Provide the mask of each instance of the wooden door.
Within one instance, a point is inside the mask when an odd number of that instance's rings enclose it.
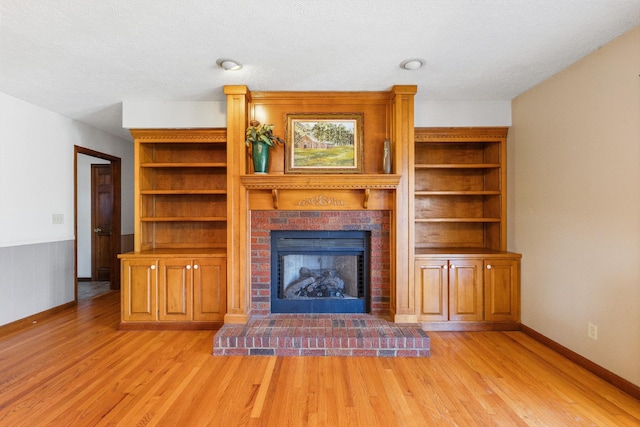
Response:
[[[485,319],[493,321],[519,321],[519,268],[519,259],[505,258],[503,259],[494,259],[485,261],[484,273],[485,291]]]
[[[111,269],[113,253],[112,250],[112,235],[111,231],[112,225],[113,201],[113,186],[111,168],[111,164],[91,164],[91,174],[92,180],[91,187],[92,211],[91,215],[92,231],[92,281],[111,281]]]
[[[159,263],[158,293],[159,303],[159,320],[186,321],[192,320],[192,299],[193,267],[191,259],[181,258],[176,258],[172,259],[162,259]]]
[[[449,263],[449,320],[462,321],[482,321],[483,319],[483,261],[470,259],[452,259]]]
[[[156,260],[152,259],[122,259],[122,289],[121,293],[122,307],[122,319],[125,321],[153,321],[157,320],[157,294],[156,290],[157,276]]]
[[[415,276],[417,283],[417,289],[420,294],[417,299],[420,303],[420,309],[419,318],[423,321],[448,321],[449,309],[448,300],[449,296],[448,283],[448,261],[445,259],[417,259],[415,262]]]
[[[194,260],[193,265],[194,310],[194,320],[201,321],[223,321],[226,313],[226,258],[202,258]]]

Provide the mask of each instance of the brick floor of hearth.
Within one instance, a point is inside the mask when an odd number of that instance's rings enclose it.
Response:
[[[366,314],[274,314],[266,316],[253,316],[246,325],[225,324],[214,336],[213,355],[265,355],[288,356],[370,356],[393,357],[425,357],[430,355],[430,339],[418,324],[398,324]]]

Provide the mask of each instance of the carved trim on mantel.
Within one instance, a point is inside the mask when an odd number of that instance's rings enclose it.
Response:
[[[300,200],[295,205],[302,206],[344,206],[345,202],[339,199],[328,196],[320,195]]]
[[[370,189],[396,189],[399,184],[401,176],[396,174],[356,174],[352,175],[342,174],[302,174],[298,175],[286,174],[269,174],[267,175],[241,175],[240,178],[243,185],[250,190],[297,189],[351,189],[355,190]]]

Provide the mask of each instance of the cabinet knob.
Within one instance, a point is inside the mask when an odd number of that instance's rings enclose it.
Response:
[[[151,270],[155,270],[156,266],[155,268],[155,265],[151,265],[150,268]]]
[[[447,270],[448,268],[448,266],[446,265],[442,265],[442,267],[440,267],[444,270]]]
[[[450,268],[453,269],[457,268],[456,267],[453,263]]]
[[[193,268],[197,270],[199,267],[197,264],[194,264]]]
[[[186,268],[188,270],[192,269],[191,268],[191,265],[187,265]]]
[[[489,270],[492,269],[492,265],[488,264],[486,268]]]

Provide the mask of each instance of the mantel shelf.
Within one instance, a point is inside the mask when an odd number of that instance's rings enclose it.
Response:
[[[351,189],[355,190],[362,189],[397,189],[402,175],[397,174],[355,174],[351,175],[347,174],[253,174],[249,175],[240,175],[241,183],[248,189],[255,190],[301,189]]]

